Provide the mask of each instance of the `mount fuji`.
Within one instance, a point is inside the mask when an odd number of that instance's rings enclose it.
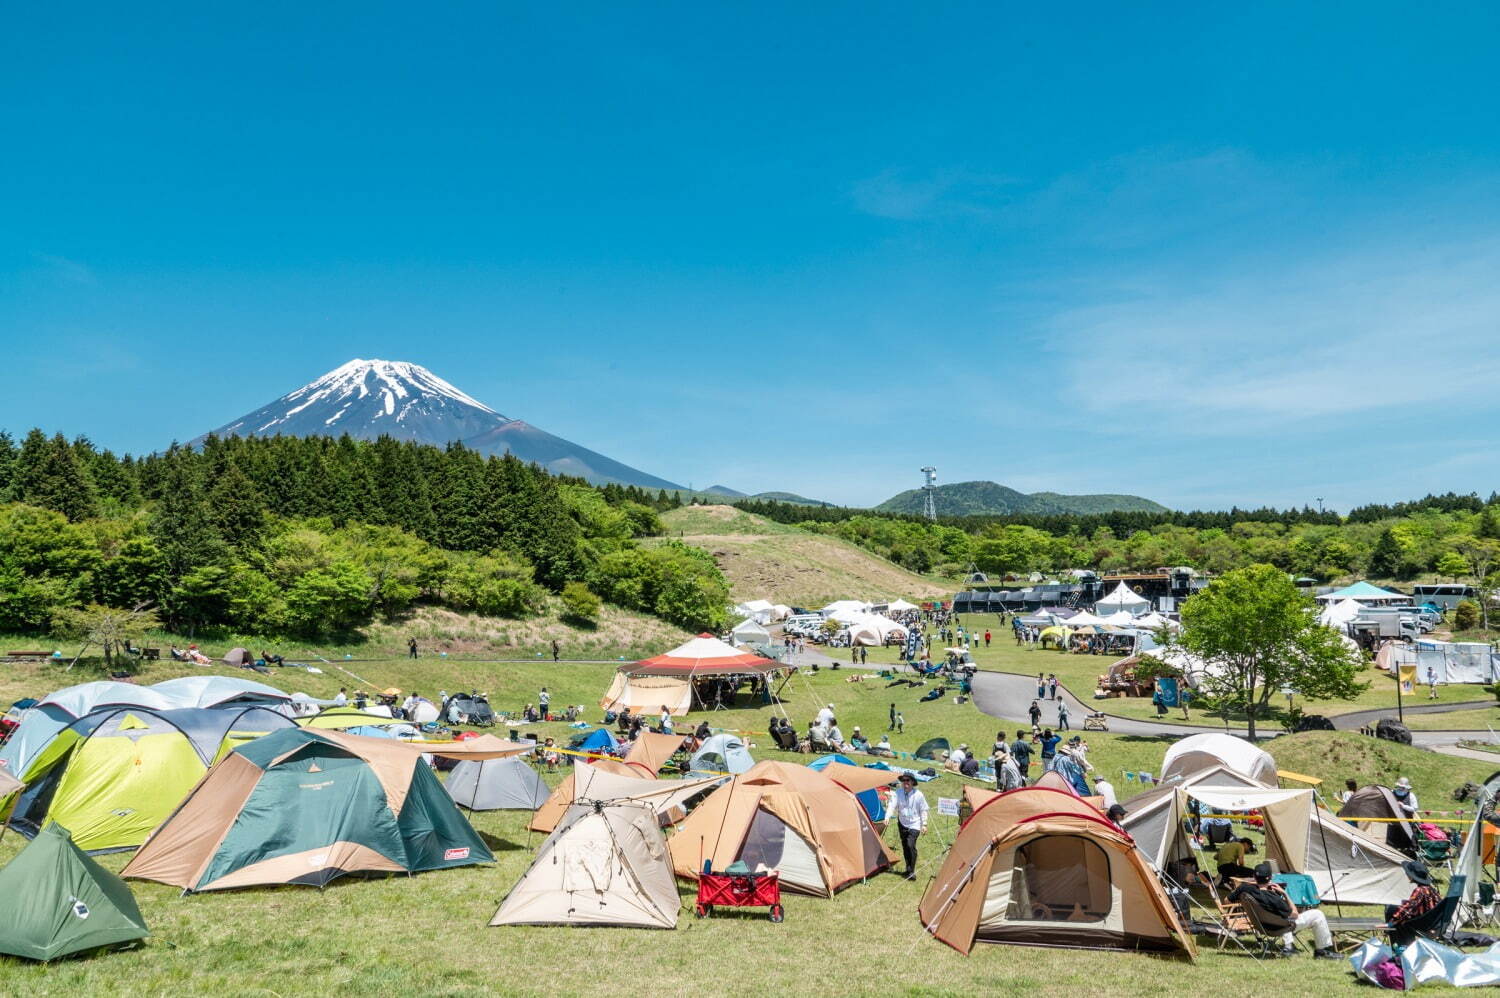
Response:
[[[534,462],[554,473],[580,477],[596,484],[612,483],[678,491],[682,486],[643,472],[526,423],[501,414],[421,366],[409,362],[355,359],[262,407],[211,431],[217,436],[342,436],[373,440],[382,435],[440,447],[456,441],[479,453],[499,455],[508,451],[525,462]]]

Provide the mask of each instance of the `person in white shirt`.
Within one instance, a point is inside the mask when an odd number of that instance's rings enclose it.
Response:
[[[402,705],[403,716],[407,719],[411,718],[417,702],[417,698],[414,692],[407,696]]]
[[[825,728],[829,727],[833,721],[835,716],[832,705],[828,704],[819,710],[815,718],[821,726]]]
[[[1393,794],[1402,812],[1401,817],[1410,818],[1415,817],[1419,806],[1417,798],[1412,789],[1411,781],[1403,776],[1397,780],[1395,785],[1392,789]]]
[[[1102,797],[1104,810],[1108,811],[1118,803],[1115,791],[1112,785],[1107,779],[1097,778],[1094,785],[1095,795]]]
[[[904,862],[906,866],[903,876],[910,881],[916,880],[917,850],[917,839],[927,828],[929,809],[925,797],[917,787],[917,781],[911,773],[903,773],[898,779],[898,785],[894,795],[894,804],[896,812]]]
[[[826,735],[827,740],[830,745],[835,751],[840,752],[844,751],[845,745],[842,732],[837,723],[836,719],[832,719]]]
[[[342,707],[347,706],[348,700],[346,689],[341,687],[333,702],[334,702],[335,706]]]
[[[669,709],[666,705],[662,705],[660,720],[660,725],[662,733],[670,734],[674,733],[672,719]]]

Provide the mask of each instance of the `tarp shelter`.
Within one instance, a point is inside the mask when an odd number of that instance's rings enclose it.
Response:
[[[832,764],[820,772],[787,763],[764,761],[719,788],[695,808],[669,843],[674,869],[679,877],[696,880],[706,859],[719,872],[738,860],[753,870],[776,870],[785,889],[816,896],[829,896],[853,882],[868,877],[890,866],[894,857],[881,840],[877,829],[855,794],[891,783],[894,773]]]
[[[1025,788],[995,795],[976,809],[960,829],[937,876],[929,885],[918,908],[923,927],[941,941],[968,955],[976,942],[1163,952],[1195,956],[1195,948],[1155,875],[1129,837],[1077,797],[1052,789]]]
[[[529,826],[533,831],[550,832],[556,828],[571,805],[583,800],[614,800],[627,799],[650,804],[662,817],[670,819],[678,816],[676,812],[687,802],[719,785],[725,778],[716,776],[700,777],[677,780],[662,780],[653,776],[620,771],[608,764],[579,762],[573,771],[538,809]]]
[[[365,738],[341,732],[294,728],[275,732],[235,749],[221,760],[126,865],[123,876],[171,884],[190,892],[285,884],[323,886],[339,876],[355,873],[412,873],[492,861],[491,852],[466,821],[414,746],[399,741]]]
[[[447,777],[444,788],[455,803],[472,811],[503,810],[534,810],[547,800],[550,792],[545,782],[533,767],[520,758],[511,757],[497,760],[460,760]]]
[[[1360,581],[1336,591],[1314,597],[1319,602],[1325,604],[1334,604],[1347,600],[1352,600],[1367,606],[1405,604],[1411,601],[1410,596],[1381,588],[1366,581]]]
[[[851,645],[880,647],[891,641],[904,641],[908,633],[908,628],[885,617],[870,615],[863,618],[850,626],[849,632]]]
[[[148,937],[149,931],[130,890],[122,880],[79,850],[62,825],[51,823],[10,862],[0,872],[0,953],[45,962],[84,951],[126,946]]]
[[[1264,821],[1267,858],[1276,861],[1281,871],[1311,876],[1324,903],[1396,904],[1405,898],[1411,889],[1401,865],[1407,857],[1369,839],[1315,805],[1312,788],[1281,789],[1251,779],[1220,765],[1125,801],[1127,813],[1122,823],[1146,857],[1160,869],[1176,859],[1199,858],[1201,866],[1213,870],[1209,859],[1196,857],[1186,825],[1191,812],[1189,800],[1197,800],[1200,806],[1225,812],[1258,812]]]
[[[701,678],[741,675],[765,675],[787,667],[781,663],[742,651],[705,633],[668,652],[621,667],[610,689],[599,703],[607,710],[617,711],[628,706],[632,712],[658,713],[664,705],[673,716],[688,713],[692,707],[692,681]]]
[[[690,759],[690,770],[696,774],[710,775],[735,774],[746,772],[754,766],[755,762],[746,744],[739,736],[729,733],[719,733],[706,738]]]
[[[736,645],[765,645],[770,643],[771,636],[768,630],[753,618],[749,618],[736,625],[731,631],[731,637]]]
[[[546,924],[675,928],[681,903],[656,812],[652,806],[635,800],[574,804],[539,849],[534,861],[503,901],[489,925]]]
[[[1373,840],[1400,851],[1414,850],[1416,841],[1414,828],[1397,802],[1390,788],[1379,785],[1369,785],[1356,790],[1337,812],[1337,816]],[[1374,821],[1356,821],[1350,819],[1395,819]]]
[[[1151,609],[1150,601],[1132,590],[1121,580],[1113,591],[1096,601],[1095,612],[1100,614],[1124,611],[1134,615],[1146,613]]]
[[[72,829],[72,840],[79,848],[95,853],[132,849],[142,844],[154,828],[166,819],[217,759],[239,743],[266,733],[295,726],[290,718],[266,708],[149,710],[135,706],[100,710],[80,718],[51,741],[21,776],[27,787],[16,800],[10,822],[22,835],[35,836],[50,819]]]
[[[1164,755],[1160,780],[1166,782],[1218,766],[1223,766],[1234,772],[1244,775],[1261,784],[1274,786],[1277,781],[1275,759],[1248,740],[1218,732],[1209,732],[1184,738],[1172,744]]]

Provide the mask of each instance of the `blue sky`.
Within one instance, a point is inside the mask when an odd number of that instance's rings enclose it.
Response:
[[[1083,4],[1046,11],[1022,4],[268,5],[186,5],[32,5],[11,10],[0,44],[0,128],[9,141],[0,180],[0,341],[7,363],[0,427],[83,433],[116,450],[147,451],[223,423],[356,356],[418,361],[501,411],[666,478],[869,504],[916,484],[926,463],[945,481],[991,479],[1029,490],[1135,492],[1178,507],[1360,502],[1499,487],[1500,123],[1492,54],[1500,8],[1486,4]]]

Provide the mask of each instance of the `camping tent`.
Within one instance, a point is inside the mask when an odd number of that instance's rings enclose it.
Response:
[[[881,647],[889,641],[905,641],[909,630],[904,626],[884,617],[869,614],[851,625],[849,631],[851,644],[855,645]]]
[[[283,710],[292,700],[291,696],[268,685],[241,678],[218,676],[187,676],[155,683],[150,689],[169,698],[176,707],[266,706]]]
[[[0,871],[0,897],[7,901],[0,905],[0,952],[43,962],[83,951],[136,943],[150,934],[133,896],[121,879],[87,856],[73,843],[65,827],[53,822]]]
[[[689,760],[690,770],[696,774],[736,774],[748,771],[755,763],[745,742],[736,735],[728,733],[719,733],[706,738]]]
[[[443,786],[455,803],[472,811],[497,810],[535,810],[548,798],[549,790],[545,782],[533,767],[520,758],[514,757],[496,760],[460,760],[453,769]]]
[[[820,772],[787,763],[764,761],[720,787],[693,810],[669,844],[674,868],[680,877],[696,879],[707,859],[718,872],[739,860],[752,869],[778,870],[783,889],[826,897],[857,880],[871,876],[891,865],[893,858],[855,794],[891,783],[894,773],[832,764]]]
[[[627,706],[634,712],[657,713],[664,705],[674,716],[688,713],[692,706],[692,681],[699,678],[740,675],[764,675],[785,668],[781,663],[739,650],[708,634],[704,633],[678,647],[660,655],[621,667],[610,689],[599,703],[607,710],[617,711]]]
[[[685,803],[719,785],[724,779],[717,776],[697,777],[686,779],[661,780],[651,775],[617,769],[618,764],[579,762],[569,775],[537,810],[529,826],[533,831],[550,832],[557,827],[570,806],[580,801],[629,799],[651,804],[661,816],[670,819],[679,817],[679,810]]]
[[[1171,784],[1129,799],[1123,825],[1149,860],[1160,868],[1175,860],[1195,857],[1186,826],[1192,811],[1189,802],[1226,812],[1258,812],[1265,824],[1267,858],[1277,861],[1280,871],[1302,873],[1312,878],[1323,901],[1354,904],[1392,904],[1403,900],[1411,888],[1400,864],[1406,857],[1364,836],[1317,806],[1311,788],[1282,789],[1256,781],[1224,766],[1213,766]]]
[[[792,615],[792,610],[790,606],[783,604],[775,604],[772,609],[772,621],[779,621],[785,620]]]
[[[876,822],[883,822],[887,820],[886,800],[881,796],[882,790],[877,788],[858,792],[855,796],[871,819]],[[807,764],[810,769],[821,771],[833,764],[840,764],[848,766],[857,766],[856,762],[843,754],[831,753],[820,756]],[[881,768],[885,768],[885,764],[881,764]]]
[[[299,884],[321,887],[339,876],[358,872],[411,873],[491,861],[492,854],[446,794],[430,768],[422,762],[419,748],[452,752],[486,741],[482,738],[457,745],[420,746],[335,732],[293,728],[277,731],[235,749],[214,766],[171,817],[147,841],[122,871],[124,876],[167,883],[192,892],[266,885]],[[471,754],[486,755],[481,744]]]
[[[1248,740],[1218,732],[1211,732],[1183,738],[1170,746],[1163,759],[1160,781],[1165,782],[1220,765],[1248,777],[1262,784],[1273,785],[1277,782],[1277,770],[1274,758]]]
[[[115,707],[97,711],[75,721],[52,741],[20,776],[28,787],[17,798],[11,820],[17,831],[34,837],[50,819],[71,829],[73,843],[91,853],[131,849],[143,843],[151,831],[167,817],[219,757],[241,740],[295,725],[287,716],[258,706],[233,710],[194,709],[152,710],[135,707]]]
[[[1340,819],[1388,819],[1379,821],[1348,821],[1349,824],[1373,840],[1402,851],[1415,849],[1415,830],[1396,800],[1390,788],[1379,785],[1368,785],[1354,792],[1336,814]]]
[[[753,617],[743,621],[731,630],[731,637],[736,645],[765,645],[770,643],[771,637],[769,631]]]
[[[1096,601],[1095,612],[1100,614],[1124,611],[1134,615],[1146,613],[1151,609],[1150,601],[1132,590],[1121,580],[1113,591]]]
[[[978,807],[960,829],[937,877],[929,884],[918,908],[923,927],[937,938],[967,955],[976,941],[1030,945],[1152,951],[1195,955],[1194,945],[1150,867],[1128,837],[1078,797],[1046,788],[1026,788],[995,795]]]
[[[501,904],[489,925],[539,924],[606,925],[670,929],[676,926],[680,901],[656,811],[650,804],[625,799],[572,805],[540,848],[533,862]]]

